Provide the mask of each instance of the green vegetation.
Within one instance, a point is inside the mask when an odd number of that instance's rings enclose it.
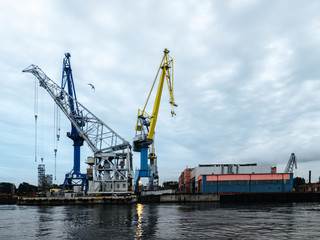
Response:
[[[32,193],[36,193],[38,191],[38,187],[25,182],[21,183],[17,189],[15,185],[16,184],[5,182],[0,182],[0,193],[2,194],[15,195],[13,194],[24,195],[28,195]]]
[[[16,192],[16,186],[12,183],[5,182],[1,182],[0,185],[0,193],[9,194],[15,194]]]
[[[25,182],[22,183],[16,188],[15,184],[7,182],[0,182],[0,194],[14,195],[15,194],[22,196],[32,195],[38,192],[38,187]],[[62,185],[53,184],[51,187],[52,188],[57,188],[61,189],[62,187]],[[49,190],[49,186],[48,187],[47,185],[46,190]]]
[[[29,193],[34,193],[38,191],[38,187],[33,185],[29,185],[31,184],[24,182],[20,184],[17,190],[17,193],[20,195],[25,195]]]
[[[297,186],[304,185],[305,183],[305,179],[300,177],[295,177],[293,180],[293,186],[296,190]]]

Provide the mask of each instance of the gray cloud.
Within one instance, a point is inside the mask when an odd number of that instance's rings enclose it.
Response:
[[[307,172],[312,165],[315,180],[320,174],[316,167],[319,163],[320,126],[319,121],[319,67],[320,18],[318,14],[319,2],[309,0],[307,5],[300,1],[213,1],[167,1],[160,3],[153,1],[124,2],[95,2],[89,4],[77,1],[37,1],[1,3],[0,13],[1,47],[0,51],[1,101],[0,111],[1,141],[0,181],[28,182],[37,183],[37,165],[34,161],[34,135],[33,98],[34,78],[28,74],[22,75],[21,70],[33,63],[37,65],[51,78],[60,85],[62,60],[64,52],[70,52],[78,100],[126,139],[132,141],[137,110],[143,106],[160,62],[164,47],[169,48],[175,61],[175,98],[179,106],[176,118],[171,118],[168,94],[164,91],[156,133],[156,149],[159,160],[160,180],[177,180],[179,174],[186,166],[193,167],[201,163],[241,163],[256,162],[260,164],[277,165],[279,171],[283,171],[292,151],[298,156],[298,175],[307,177]],[[53,173],[54,169],[53,144],[53,101],[44,93],[43,99],[44,103],[43,122],[45,131],[43,145],[47,171]],[[72,142],[64,136],[71,125],[62,117],[62,136],[58,152],[57,182],[61,184],[65,173],[72,169]],[[82,153],[83,159],[92,153],[85,145]],[[95,84],[96,92],[91,92],[88,82]],[[139,155],[135,154],[135,167],[139,167]]]

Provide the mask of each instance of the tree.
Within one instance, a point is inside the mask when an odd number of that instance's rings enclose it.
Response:
[[[5,182],[1,182],[0,185],[0,193],[13,194],[15,194],[16,190],[16,186],[12,183]]]
[[[31,185],[28,183],[24,182],[20,184],[18,188],[18,193],[21,194],[26,193],[37,192],[37,186]]]
[[[296,188],[298,187],[296,186],[303,185],[305,184],[305,179],[304,178],[296,177],[293,179],[293,187]]]

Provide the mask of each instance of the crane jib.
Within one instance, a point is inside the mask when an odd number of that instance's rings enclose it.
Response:
[[[99,193],[107,194],[126,193],[132,192],[132,185],[133,173],[131,144],[123,138],[111,128],[97,117],[77,100],[73,80],[71,66],[69,59],[71,55],[67,53],[64,59],[61,88],[54,82],[37,66],[32,64],[22,72],[30,72],[38,79],[40,86],[46,90],[71,123],[71,133],[66,134],[74,141],[74,167],[72,171],[65,175],[65,180],[63,186],[72,188],[81,186],[82,191],[94,194]],[[88,163],[87,174],[80,174],[80,149],[84,140],[85,140],[93,152],[94,157],[89,156],[86,163]],[[63,88],[68,87],[68,92]]]
[[[128,141],[123,138],[97,117],[79,102],[75,100],[79,107],[79,111],[83,112],[81,117],[77,116],[77,117],[70,113],[71,109],[69,98],[72,98],[66,91],[62,89],[54,82],[36,65],[32,64],[27,68],[22,71],[23,72],[31,73],[39,80],[40,86],[46,90],[56,103],[66,116],[73,124],[80,134],[85,140],[93,152],[98,152],[104,149],[109,149],[116,146],[120,144],[124,144],[131,146]]]

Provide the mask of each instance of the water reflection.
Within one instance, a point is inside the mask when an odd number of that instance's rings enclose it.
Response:
[[[136,229],[135,238],[135,239],[140,238],[143,236],[142,221],[143,215],[142,217],[143,213],[143,205],[141,204],[137,204],[136,209],[138,217],[138,224]]]
[[[156,236],[158,227],[158,221],[159,215],[158,208],[159,204],[138,204],[140,203],[136,204],[136,211],[135,228],[135,232],[134,239],[148,239],[153,237]]]
[[[41,206],[40,208],[39,206],[37,210],[39,219],[38,222],[38,227],[36,230],[36,237],[38,237],[45,236],[50,234],[52,227],[53,217],[52,207],[47,207]]]
[[[320,216],[320,203],[272,204],[224,205],[209,203],[190,203],[188,204],[141,204],[119,205],[73,206],[41,207],[25,206],[9,207],[0,206],[0,239],[119,239],[235,239],[318,239],[318,220]]]

